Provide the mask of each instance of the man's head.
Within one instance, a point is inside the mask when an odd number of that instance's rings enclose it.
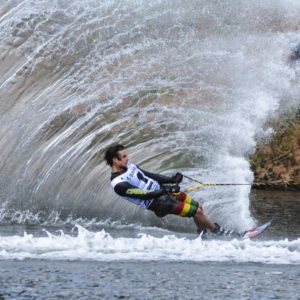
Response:
[[[127,166],[128,160],[128,156],[127,154],[124,146],[120,144],[118,144],[108,148],[106,152],[104,157],[108,165],[109,165],[112,167],[123,168]]]

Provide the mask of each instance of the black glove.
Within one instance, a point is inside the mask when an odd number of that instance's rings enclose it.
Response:
[[[165,192],[170,193],[179,193],[180,191],[180,186],[177,184],[173,185],[164,185],[163,188]]]
[[[174,183],[178,184],[182,182],[183,178],[183,174],[182,174],[178,172],[172,177],[172,178],[174,182]]]

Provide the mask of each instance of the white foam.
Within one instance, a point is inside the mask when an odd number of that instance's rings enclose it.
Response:
[[[7,100],[1,102],[1,109],[6,113],[1,115],[0,164],[0,191],[15,212],[0,210],[0,223],[40,224],[44,215],[31,212],[47,208],[47,212],[66,208],[80,216],[84,215],[119,218],[124,206],[122,202],[117,202],[110,189],[108,168],[99,157],[109,145],[120,142],[131,146],[129,151],[133,150],[132,160],[151,172],[183,167],[193,168],[194,177],[204,182],[235,183],[252,183],[253,177],[247,157],[254,149],[257,137],[267,137],[271,131],[262,125],[282,105],[288,109],[299,102],[298,73],[293,63],[289,62],[290,50],[298,45],[300,35],[297,28],[300,5],[294,0],[236,1],[234,6],[227,6],[219,1],[203,1],[203,10],[193,9],[200,1],[144,1],[87,1],[75,0],[67,4],[63,1],[24,1],[16,6],[6,0],[0,22],[7,35],[0,41],[1,62],[0,91]],[[209,188],[204,200],[210,216],[225,226],[238,230],[253,224],[249,208],[249,187],[222,187],[215,189]],[[145,216],[135,214],[136,209],[124,207],[129,222],[144,222]],[[192,197],[200,198],[203,193],[195,191]],[[58,219],[52,214],[54,218],[46,221],[57,223]],[[202,170],[207,170],[207,176],[201,176]]]
[[[300,237],[296,240],[290,241],[286,239],[277,241],[253,241],[249,240],[241,241],[236,240],[230,241],[204,241],[199,238],[195,239],[179,238],[173,235],[168,235],[161,237],[156,237],[142,233],[138,237],[132,238],[119,237],[115,238],[103,230],[99,232],[92,232],[87,230],[80,226],[76,226],[78,230],[78,236],[73,236],[65,234],[61,231],[57,235],[46,232],[46,236],[42,237],[37,237],[25,233],[24,236],[16,236],[0,237],[0,260],[44,259],[51,260],[79,260],[102,261],[131,260],[136,260],[151,261],[156,260],[205,262],[209,261],[222,262],[230,261],[239,262],[255,262],[267,264],[300,264]]]

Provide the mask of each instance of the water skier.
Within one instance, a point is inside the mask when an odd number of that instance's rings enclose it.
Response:
[[[189,195],[180,191],[179,184],[183,178],[182,173],[176,173],[173,177],[151,173],[142,169],[133,163],[129,163],[129,159],[125,147],[119,144],[109,147],[105,154],[106,163],[111,166],[111,183],[112,187],[117,194],[123,198],[146,209],[153,211],[159,217],[163,217],[169,214],[178,215],[182,217],[192,217],[197,227],[197,233],[205,232],[208,228],[212,233],[219,235],[233,235],[233,231],[227,230],[217,224],[212,222],[204,213],[202,206]]]

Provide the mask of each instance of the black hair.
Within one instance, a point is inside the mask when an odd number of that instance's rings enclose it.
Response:
[[[125,149],[125,147],[123,145],[119,144],[112,146],[107,149],[105,153],[104,159],[105,159],[108,165],[112,166],[113,162],[113,158],[119,158],[119,156],[118,152]]]

